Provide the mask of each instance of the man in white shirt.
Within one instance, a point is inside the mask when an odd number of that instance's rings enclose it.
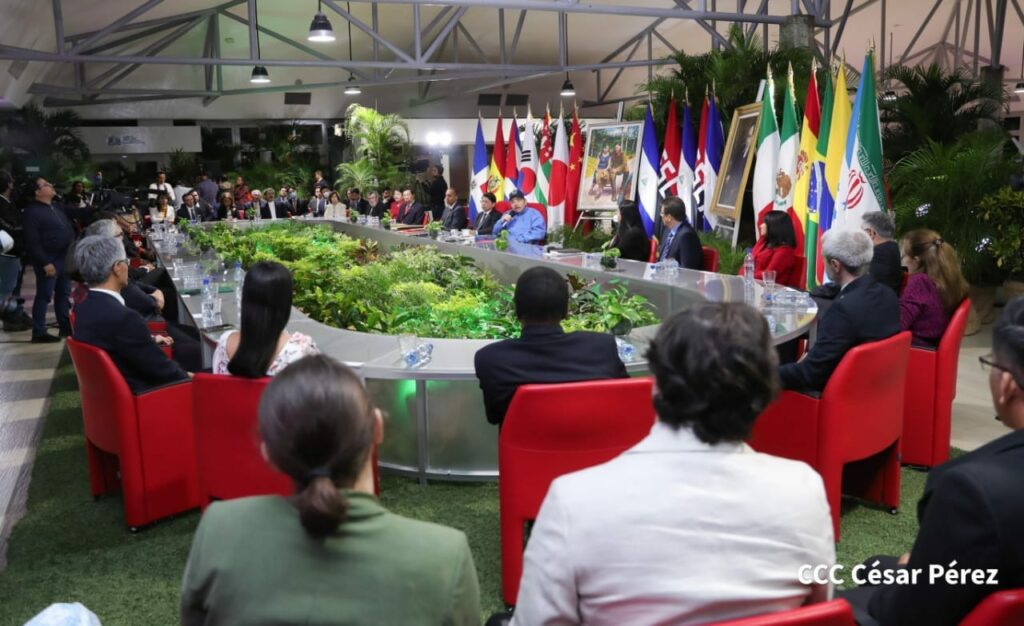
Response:
[[[176,197],[175,192],[171,185],[166,181],[166,174],[163,170],[157,173],[156,182],[150,184],[149,189],[148,196],[151,206],[155,206],[157,198],[163,193],[168,197],[168,205],[175,206]]]
[[[679,313],[663,324],[647,355],[655,381],[653,402],[658,418],[647,438],[611,462],[557,478],[550,487],[528,541],[513,624],[598,624],[603,625],[708,623],[791,609],[830,598],[831,587],[801,582],[801,566],[833,565],[835,558],[831,519],[821,477],[806,464],[757,453],[743,443],[758,416],[777,394],[780,386],[770,334],[761,313],[744,304],[708,304]]]

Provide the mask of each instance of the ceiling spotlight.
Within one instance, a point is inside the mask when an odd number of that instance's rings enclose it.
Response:
[[[263,84],[271,82],[267,68],[261,65],[258,65],[253,68],[250,80],[251,83]]]
[[[361,95],[361,89],[355,81],[354,76],[350,74],[347,85],[344,91],[344,95]]]
[[[317,12],[314,17],[311,23],[308,36],[308,41],[315,42],[335,42],[335,37],[331,23],[323,12]]]
[[[1017,82],[1014,91],[1017,94],[1024,94],[1024,81],[1020,81],[1022,82]]]
[[[566,79],[563,83],[560,93],[561,97],[572,97],[576,95],[576,92],[572,82],[569,78],[567,72]]]

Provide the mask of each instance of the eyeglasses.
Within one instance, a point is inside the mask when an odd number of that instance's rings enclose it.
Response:
[[[1009,373],[1016,383],[1024,390],[1024,385],[1017,378],[1015,373],[1010,369],[995,362],[994,359],[994,355],[990,353],[991,354],[980,356],[978,357],[979,363],[983,372],[988,372],[994,369]]]

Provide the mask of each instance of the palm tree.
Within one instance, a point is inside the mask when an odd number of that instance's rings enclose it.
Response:
[[[898,81],[905,90],[895,101],[882,109],[882,120],[885,125],[883,143],[889,160],[896,161],[923,145],[930,140],[943,145],[951,145],[966,134],[986,127],[1001,128],[999,113],[1007,97],[1000,86],[974,80],[958,69],[947,74],[937,63],[924,67],[893,66],[884,72],[884,78]]]
[[[410,138],[408,125],[398,114],[383,114],[373,109],[352,103],[346,111],[347,121],[346,131],[352,141],[357,155],[370,160],[376,170],[383,173],[388,167],[404,164],[410,150]]]
[[[34,104],[29,104],[7,120],[0,132],[0,143],[6,147],[12,160],[20,158],[38,161],[43,173],[61,182],[87,167],[90,154],[88,147],[78,134],[76,128],[81,125],[81,118],[75,111],[63,110],[47,113]]]

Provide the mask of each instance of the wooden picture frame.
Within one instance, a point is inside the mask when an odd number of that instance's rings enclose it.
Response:
[[[710,210],[714,215],[738,221],[743,204],[743,198],[755,153],[761,110],[761,102],[735,108],[721,162],[715,190]]]

